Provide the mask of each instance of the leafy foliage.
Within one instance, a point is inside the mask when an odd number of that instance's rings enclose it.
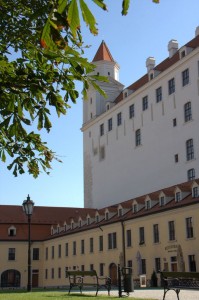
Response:
[[[96,83],[96,81],[107,79],[96,75],[91,75],[95,67],[83,57],[84,47],[80,29],[80,14],[92,34],[97,35],[97,23],[85,0],[0,0],[0,29],[1,35],[0,48],[0,158],[2,162],[7,163],[7,157],[10,157],[7,168],[13,171],[13,175],[23,174],[26,170],[36,178],[42,170],[48,173],[53,159],[59,159],[41,138],[39,131],[43,129],[49,132],[52,126],[50,118],[52,110],[56,111],[58,117],[66,114],[69,107],[69,101],[76,103],[79,96],[75,83],[77,81],[84,83],[82,92],[84,97],[91,84],[102,94],[106,96]],[[126,14],[129,7],[130,0],[122,0],[122,14]],[[104,0],[91,0],[103,10],[108,10]]]

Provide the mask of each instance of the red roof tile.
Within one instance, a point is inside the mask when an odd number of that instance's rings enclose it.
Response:
[[[115,62],[105,42],[103,40],[99,47],[97,51],[93,60],[93,62],[98,61],[103,61],[101,60]]]

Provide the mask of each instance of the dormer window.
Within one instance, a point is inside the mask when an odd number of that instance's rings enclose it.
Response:
[[[109,218],[109,213],[107,211],[105,214],[105,220],[108,220]]]
[[[87,220],[87,225],[90,225],[90,217],[88,217]]]
[[[74,229],[74,222],[71,222],[71,229]]]
[[[181,53],[181,59],[185,57],[186,53],[184,49]]]
[[[96,215],[96,221],[98,224],[99,220],[99,215]]]
[[[148,211],[151,207],[151,205],[150,200],[147,200],[145,203],[145,207]]]
[[[13,226],[11,226],[8,230],[8,235],[11,236],[16,236],[16,228]]]
[[[176,192],[175,197],[175,201],[178,202],[181,200],[181,192]]]
[[[192,192],[192,197],[195,198],[199,197],[199,190],[198,186],[194,186],[196,187],[193,187]]]
[[[122,208],[119,208],[118,211],[118,216],[121,217],[123,213],[122,212]]]
[[[79,227],[82,227],[82,220],[79,220]]]
[[[137,204],[133,204],[133,212],[136,213],[138,211]]]
[[[164,206],[165,204],[165,197],[163,196],[161,196],[159,200],[159,204],[160,206]]]
[[[154,77],[154,73],[150,73],[149,77],[150,75],[150,79],[151,81]]]

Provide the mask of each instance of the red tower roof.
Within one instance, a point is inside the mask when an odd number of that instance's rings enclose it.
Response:
[[[115,62],[105,42],[103,40],[99,47],[97,51],[93,60],[93,62],[98,61],[102,61],[100,60]]]

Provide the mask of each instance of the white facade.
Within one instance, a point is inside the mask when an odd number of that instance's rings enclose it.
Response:
[[[108,99],[101,99],[98,93],[93,90],[89,90],[88,101],[84,103],[84,123],[82,127],[84,144],[84,207],[100,208],[121,202],[192,179],[199,177],[199,39],[198,30],[196,30],[196,37],[180,49],[177,49],[177,41],[169,41],[169,57],[155,68],[155,62],[153,58],[147,59],[147,74],[139,80],[145,82],[133,91],[133,85],[124,89],[119,97],[124,96],[120,102],[116,100],[123,87],[114,77],[109,84],[103,84],[108,95]],[[115,68],[114,64],[105,61],[97,62],[96,72],[100,71],[100,75],[114,74],[110,67]],[[130,108],[134,104],[134,116],[130,116]]]

